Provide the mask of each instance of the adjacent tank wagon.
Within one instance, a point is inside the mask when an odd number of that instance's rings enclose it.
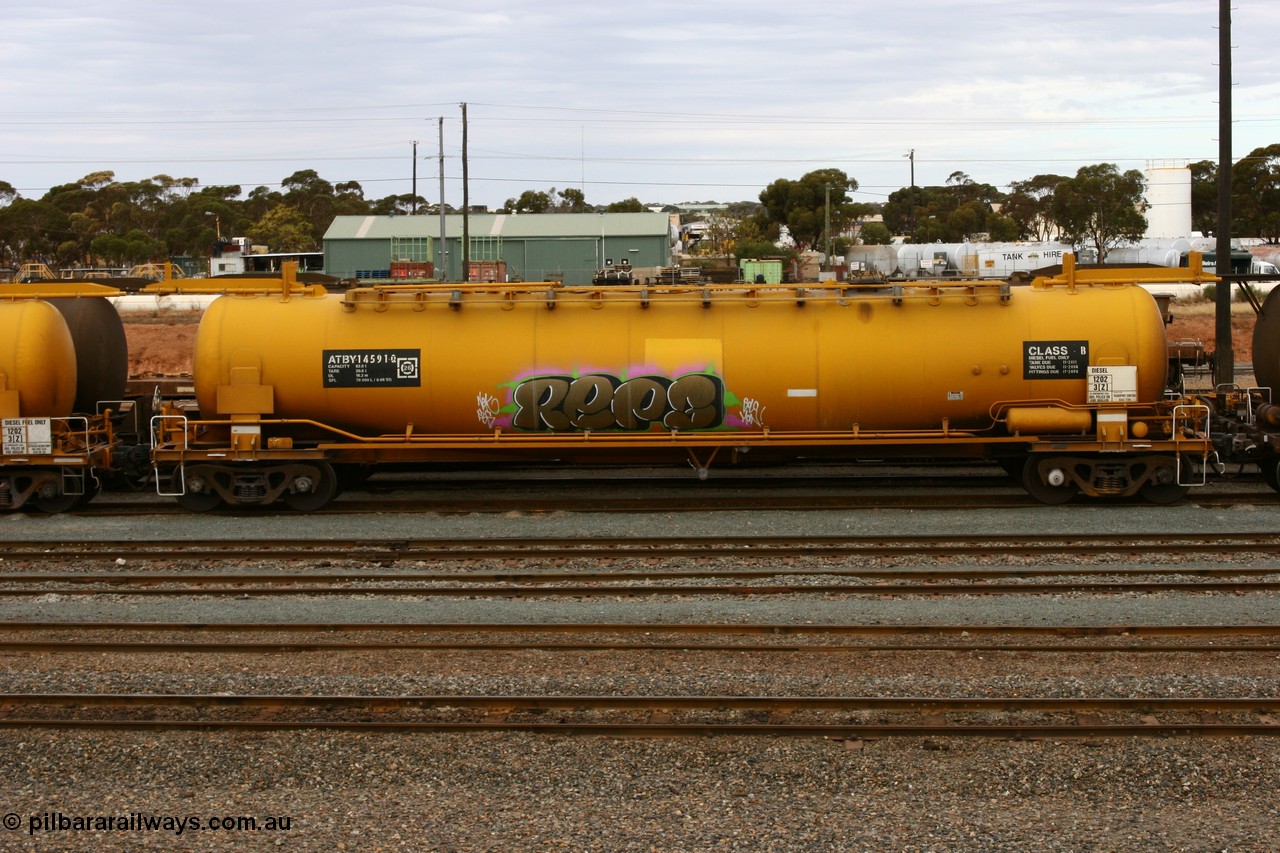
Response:
[[[90,499],[98,490],[101,479],[116,470],[122,431],[134,406],[123,399],[127,376],[127,348],[123,326],[117,313],[105,297],[119,294],[118,290],[91,284],[44,283],[31,285],[9,285],[0,290],[0,417],[3,421],[3,445],[0,449],[0,511],[30,509],[58,513]]]
[[[1256,316],[1252,344],[1252,369],[1255,386],[1245,387],[1218,385],[1214,393],[1199,395],[1195,399],[1212,410],[1213,441],[1217,457],[1224,463],[1256,464],[1264,481],[1274,490],[1280,491],[1280,400],[1275,398],[1280,385],[1280,289],[1273,289],[1267,296]]]

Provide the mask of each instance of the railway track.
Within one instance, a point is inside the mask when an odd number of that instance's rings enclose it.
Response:
[[[1247,555],[1273,559],[1280,550],[1280,534],[1189,534],[1173,540],[1164,535],[1059,536],[786,537],[718,538],[656,540],[590,539],[521,541],[485,540],[439,540],[336,542],[308,540],[264,540],[206,543],[175,542],[11,543],[0,550],[9,571],[0,571],[0,596],[333,596],[337,595],[459,597],[566,597],[848,595],[988,595],[1064,593],[1117,594],[1159,592],[1280,592],[1280,566],[1264,563],[1202,565],[1167,562],[1146,566],[1115,564],[1063,565],[1063,558],[1160,554],[1161,560]],[[352,555],[380,565],[377,569],[345,567],[175,571],[172,563],[244,561],[349,562]],[[151,570],[29,572],[19,569],[21,563],[72,560],[164,563]],[[480,570],[466,564],[484,560],[532,563],[583,560],[613,564],[624,558],[641,566],[578,569],[540,566],[528,569]],[[985,561],[1042,559],[1038,564],[901,567],[881,565],[882,559],[978,558]],[[742,564],[704,568],[654,567],[650,563],[672,560],[730,561]],[[871,566],[805,565],[802,558],[871,560]],[[408,561],[449,562],[451,570],[395,569],[392,565]],[[764,560],[769,566],[745,565]]]
[[[420,651],[535,651],[539,652],[646,651],[797,653],[933,652],[1090,653],[1272,653],[1280,651],[1280,625],[1144,625],[1034,626],[794,624],[632,624],[602,623],[534,624],[413,623],[229,623],[0,621],[0,651],[16,652],[157,654],[176,653],[272,654],[298,652]],[[754,637],[768,637],[768,641],[748,641]]]
[[[917,536],[763,536],[646,538],[434,539],[363,540],[271,539],[208,541],[172,540],[110,540],[77,542],[33,540],[0,542],[0,557],[6,561],[129,560],[358,560],[366,562],[508,560],[630,559],[795,558],[899,557],[913,559],[925,557],[1044,558],[1049,556],[1150,555],[1219,557],[1239,554],[1280,555],[1280,533],[1253,533],[1077,535],[1073,534],[992,536],[929,535]]]
[[[439,571],[371,569],[365,570],[334,569],[328,572],[247,570],[230,572],[174,573],[130,573],[122,571],[99,573],[28,572],[0,573],[0,580],[15,583],[43,583],[63,581],[87,583],[138,583],[175,582],[293,584],[315,581],[364,582],[382,580],[462,582],[556,583],[570,581],[683,580],[714,578],[752,579],[799,575],[821,577],[843,577],[873,579],[955,579],[986,580],[1016,577],[1053,576],[1139,576],[1165,574],[1206,577],[1222,577],[1276,574],[1280,567],[1264,565],[1226,565],[1208,566],[1176,564],[1146,567],[1118,565],[1085,566],[1079,565],[1036,566],[934,566],[923,568],[867,567],[841,568],[792,564],[765,568],[726,567],[701,569],[622,569],[614,571],[584,569],[486,570],[462,569]]]
[[[344,582],[293,586],[236,584],[224,586],[188,581],[186,586],[68,586],[0,587],[0,597],[90,596],[164,597],[193,595],[244,598],[254,596],[395,596],[453,598],[574,598],[662,596],[670,597],[823,595],[828,596],[907,596],[1037,595],[1072,593],[1108,594],[1113,595],[1166,592],[1183,593],[1280,593],[1280,581],[1243,580],[1190,582],[1166,580],[1131,582],[1077,581],[1050,582],[942,584],[923,579],[918,583],[841,584],[591,585],[523,586],[355,585]],[[148,584],[165,583],[163,578]]]
[[[1108,698],[1105,688],[1083,698],[986,695],[1010,689],[997,682],[956,683],[951,690],[973,696],[800,695],[796,666],[850,677],[851,660],[864,667],[870,654],[916,653],[945,673],[952,661],[980,661],[988,653],[1002,657],[979,668],[1059,653],[1074,672],[1132,671],[1126,655],[1143,655],[1161,672],[1221,663],[1238,671],[1259,671],[1280,651],[1280,625],[1185,626],[1135,625],[1038,626],[1028,625],[581,624],[68,622],[0,621],[0,654],[13,655],[14,673],[0,699],[0,728],[245,731],[518,732],[569,735],[665,737],[719,735],[835,738],[956,737],[1079,739],[1280,735],[1280,699],[1263,695]],[[612,597],[668,595],[937,595],[1280,592],[1280,568],[1265,564],[1280,554],[1280,533],[973,536],[764,536],[515,540],[473,539],[179,541],[13,542],[0,545],[0,600],[97,596],[295,596]],[[285,681],[312,670],[333,674],[356,660],[383,679],[410,672],[448,672],[462,660],[526,661],[512,672],[527,673],[534,657],[558,653],[632,654],[655,674],[629,689],[667,685],[663,668],[701,660],[698,670],[779,674],[777,696],[681,695],[688,688],[676,677],[669,695],[574,695],[527,680],[539,695],[513,694],[501,677],[470,693],[352,694],[323,674],[314,690],[263,693],[255,677],[224,674],[221,657],[249,656],[232,672],[261,673],[264,655],[284,655]],[[197,693],[175,677],[200,659],[212,691]],[[32,672],[66,672],[81,692],[23,674],[25,662]],[[1130,566],[1122,558],[1157,554],[1169,564]],[[32,571],[41,562],[77,563],[73,571]],[[612,670],[615,662],[593,656],[600,670]],[[858,693],[869,680],[843,680]],[[131,691],[93,690],[120,683]]]
[[[840,636],[845,637],[938,637],[965,638],[988,635],[1009,639],[1033,637],[1079,638],[1108,638],[1126,641],[1149,640],[1155,638],[1217,638],[1221,642],[1233,639],[1262,637],[1280,639],[1280,625],[1265,624],[1195,625],[1068,625],[878,624],[752,623],[578,623],[506,623],[459,622],[437,623],[389,622],[282,622],[58,621],[51,620],[23,621],[0,621],[0,634],[69,633],[78,637],[91,632],[170,633],[189,636],[195,634],[312,634],[322,638],[335,634],[442,635],[553,636],[576,635],[656,635],[694,639],[707,636],[770,637]],[[689,648],[688,642],[681,642],[679,648]]]
[[[867,580],[935,583],[942,580],[997,581],[1019,578],[1050,577],[1074,578],[1100,576],[1129,578],[1162,575],[1198,578],[1231,578],[1280,574],[1280,565],[1165,565],[1142,567],[1115,565],[1090,566],[1070,565],[1048,566],[933,566],[925,568],[862,567],[842,568],[792,565],[763,568],[732,567],[700,569],[623,569],[615,571],[554,569],[489,571],[463,569],[450,571],[389,570],[271,571],[250,571],[185,573],[168,571],[144,573],[118,571],[106,572],[22,572],[0,573],[0,585],[31,585],[64,583],[76,585],[143,586],[170,584],[203,586],[226,585],[255,586],[299,586],[307,584],[367,584],[381,581],[467,584],[502,583],[525,585],[576,583],[668,582],[715,579],[743,582],[783,577],[850,578]]]
[[[1058,738],[1185,736],[1280,736],[1280,723],[1272,715],[1280,710],[1280,697],[1069,697],[685,696],[519,696],[435,695],[429,696],[265,695],[11,694],[0,694],[0,728],[40,728],[181,730],[200,729],[326,729],[396,731],[516,731],[565,734],[666,736],[720,734],[816,736],[851,738],[911,736]]]
[[[437,513],[447,515],[576,512],[609,513],[651,513],[766,510],[815,511],[882,509],[917,510],[966,510],[1028,508],[1043,506],[1025,493],[965,492],[954,486],[940,494],[873,494],[803,495],[777,494],[780,481],[774,480],[773,494],[733,495],[720,492],[707,495],[689,495],[688,491],[706,484],[686,484],[679,495],[663,495],[659,497],[608,497],[588,499],[553,495],[522,497],[457,498],[408,494],[393,499],[369,498],[339,499],[312,514],[321,515]],[[99,498],[71,514],[88,517],[190,516],[173,500],[127,501]],[[1280,494],[1260,489],[1253,491],[1194,491],[1184,501],[1202,507],[1280,506]],[[213,515],[255,515],[297,516],[296,512],[281,505],[262,508],[212,510]],[[1107,506],[1145,505],[1140,499],[1104,501]],[[910,488],[932,488],[912,482]],[[1009,488],[1004,482],[992,488]]]
[[[1280,734],[1280,696],[783,695],[585,694],[381,694],[219,692],[183,693],[156,692],[0,692],[0,728],[32,730],[217,731],[502,732],[623,737],[671,737],[720,735],[868,739],[898,737],[1033,738],[1273,737]],[[96,665],[115,671],[110,655],[265,654],[458,651],[544,654],[548,652],[658,652],[672,655],[670,665],[700,653],[738,656],[764,653],[859,654],[891,652],[1040,654],[1056,652],[1111,658],[1136,653],[1201,655],[1206,652],[1273,655],[1280,651],[1280,625],[1029,626],[889,625],[530,624],[526,625],[419,624],[41,622],[0,622],[0,653],[47,656],[25,661],[39,669],[67,656],[67,667],[76,670],[75,655],[90,654]],[[1027,643],[1028,638],[1051,638],[1057,643]],[[768,634],[772,642],[741,640]],[[421,658],[414,667],[430,666],[430,658]]]
[[[1102,643],[1077,636],[1070,642],[1033,642],[1010,637],[998,642],[945,637],[945,631],[929,640],[899,638],[889,641],[877,641],[878,634],[846,642],[777,642],[713,641],[668,630],[682,626],[658,626],[668,639],[621,640],[593,638],[576,640],[552,639],[545,635],[514,640],[472,639],[368,639],[368,635],[387,637],[386,626],[369,626],[349,638],[333,639],[334,632],[321,625],[285,626],[285,633],[312,633],[308,639],[207,639],[200,636],[207,633],[205,625],[166,626],[98,625],[81,623],[21,624],[0,622],[0,634],[28,635],[21,639],[0,639],[0,653],[35,652],[57,654],[140,654],[265,655],[352,652],[429,652],[452,651],[483,652],[642,652],[792,654],[835,655],[898,652],[922,652],[1040,654],[1280,654],[1280,628],[1268,626],[1243,626],[1241,631],[1225,633],[1209,626],[1183,626],[1168,635],[1178,642],[1156,642],[1150,637],[1134,638],[1123,628],[1092,629],[1113,638]],[[260,636],[280,633],[278,625],[237,625],[235,630]],[[107,630],[115,637],[96,640],[81,639],[85,633]],[[123,639],[153,632],[152,627],[167,634],[162,639]],[[616,636],[616,627],[578,626]],[[41,634],[72,635],[79,639],[55,639]],[[953,633],[971,636],[973,631],[953,629]],[[428,626],[404,626],[420,633]],[[1217,641],[1197,642],[1192,641],[1217,636]],[[223,626],[217,632],[233,632]]]

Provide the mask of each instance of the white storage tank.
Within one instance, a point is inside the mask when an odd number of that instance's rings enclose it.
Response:
[[[1147,181],[1146,200],[1149,206],[1146,213],[1147,223],[1146,238],[1173,238],[1190,234],[1192,229],[1191,202],[1191,171],[1186,161],[1149,161],[1145,173]]]

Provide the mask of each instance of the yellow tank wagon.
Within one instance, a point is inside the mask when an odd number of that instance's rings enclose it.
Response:
[[[59,513],[87,501],[97,493],[101,477],[114,470],[122,410],[132,408],[123,398],[127,377],[127,347],[120,317],[105,297],[119,295],[120,291],[97,284],[39,283],[6,285],[0,292],[0,414],[4,439],[0,451],[0,511],[30,509]]]
[[[153,454],[170,490],[192,509],[283,500],[303,510],[323,505],[338,491],[343,465],[478,459],[561,460],[566,463],[688,459],[703,477],[714,460],[731,462],[745,453],[774,457],[970,456],[999,458],[1039,499],[1055,503],[1077,495],[1144,495],[1156,501],[1174,500],[1187,490],[1186,456],[1203,460],[1209,451],[1203,411],[1164,400],[1167,357],[1163,320],[1152,296],[1137,284],[1149,275],[1214,280],[1193,270],[1077,270],[1069,262],[1061,275],[1021,286],[985,281],[855,286],[745,285],[565,288],[555,284],[373,287],[333,295],[290,278],[228,290],[208,308],[197,335],[193,369],[199,417],[174,411],[162,423],[165,437]]]

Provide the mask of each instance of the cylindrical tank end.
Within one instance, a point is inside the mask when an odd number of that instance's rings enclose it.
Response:
[[[83,413],[94,413],[100,401],[117,401],[123,398],[128,378],[128,347],[122,321],[115,307],[104,299],[91,297],[87,298],[59,298],[48,300],[62,315],[72,339],[76,353],[76,392],[72,410]]]

